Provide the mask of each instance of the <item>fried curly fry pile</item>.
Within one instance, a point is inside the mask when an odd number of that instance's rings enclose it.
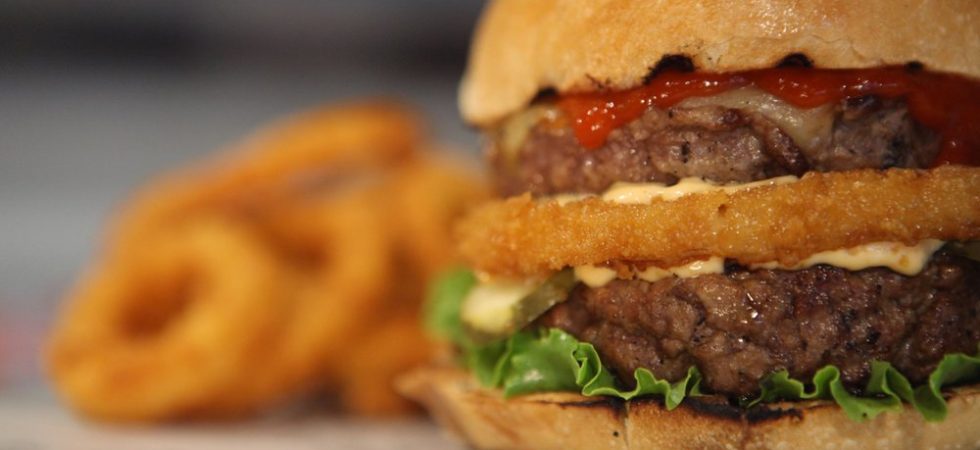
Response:
[[[106,420],[147,422],[242,417],[278,406],[314,392],[333,392],[345,408],[356,413],[379,415],[412,411],[412,406],[394,392],[390,382],[396,374],[428,359],[433,348],[420,329],[416,318],[427,279],[457,260],[450,242],[450,221],[487,195],[483,183],[472,172],[423,150],[431,147],[416,116],[398,106],[381,103],[362,103],[308,112],[269,127],[214,160],[159,179],[140,191],[110,227],[101,256],[72,291],[51,337],[46,357],[56,389],[72,407],[87,415]]]

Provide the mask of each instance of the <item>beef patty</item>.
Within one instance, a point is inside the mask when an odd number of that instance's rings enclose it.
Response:
[[[820,368],[830,363],[841,369],[843,382],[850,387],[863,386],[872,360],[889,361],[914,383],[923,383],[945,353],[957,352],[976,353],[980,339],[980,263],[941,250],[920,274],[910,278],[880,267],[853,272],[823,264],[799,271],[733,269],[722,274],[648,282],[640,280],[616,280],[600,288],[576,287],[568,300],[539,318],[536,325],[560,328],[595,346],[605,363],[628,385],[636,368],[647,368],[660,378],[680,380],[691,365],[698,366],[704,377],[702,386],[715,393],[739,396],[756,394],[760,380],[773,371],[786,368],[794,378],[807,380]]]
[[[593,150],[583,148],[574,135],[567,119],[543,120],[534,125],[518,147],[506,151],[502,132],[490,140],[488,153],[498,192],[506,196],[529,192],[535,195],[602,192],[616,181],[672,183],[683,177],[700,177],[719,182],[747,182],[784,175],[801,175],[807,171],[836,171],[853,169],[902,167],[915,168],[929,167],[939,150],[937,134],[915,123],[903,100],[881,100],[874,97],[864,97],[841,102],[834,107],[832,128],[829,136],[813,148],[804,149],[768,118],[761,114],[718,106],[651,108],[638,119],[611,133],[603,146]]]

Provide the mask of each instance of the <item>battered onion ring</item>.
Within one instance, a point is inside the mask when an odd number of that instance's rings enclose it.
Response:
[[[110,228],[106,241],[112,249],[124,250],[136,247],[146,233],[154,229],[163,228],[194,212],[250,206],[256,203],[273,204],[282,196],[297,190],[309,189],[324,179],[391,166],[411,156],[423,141],[424,129],[415,114],[395,103],[363,102],[318,109],[287,118],[260,131],[209,163],[158,179],[135,195],[116,224]]]
[[[421,129],[414,116],[390,104],[361,104],[312,112],[269,128],[206,168],[196,168],[156,181],[135,198],[108,235],[108,262],[81,286],[51,344],[50,364],[57,386],[80,411],[106,419],[152,421],[246,416],[316,390],[336,391],[349,409],[372,414],[403,412],[410,407],[386,385],[401,367],[427,359],[428,345],[414,321],[427,278],[454,260],[448,224],[463,206],[485,196],[485,188],[452,165],[414,155],[421,146]],[[182,332],[184,319],[204,322],[204,315],[214,321],[214,332],[197,336]],[[193,314],[177,311],[182,303],[198,304],[202,297],[181,291],[184,286],[205,286],[209,307],[195,306]],[[189,361],[191,357],[208,359],[221,367]],[[182,353],[191,351],[187,364],[179,364]],[[232,278],[240,284],[241,294],[230,286]],[[132,316],[143,322],[132,331]],[[135,385],[116,390],[116,382]],[[184,266],[194,277],[183,280]]]
[[[272,299],[280,289],[277,264],[254,237],[231,221],[201,217],[157,236],[148,236],[141,253],[125,260],[111,260],[81,281],[50,342],[47,355],[51,373],[62,396],[78,410],[97,418],[133,421],[154,421],[186,418],[207,404],[216,392],[240,377],[254,362],[250,353],[281,325],[281,310]]]
[[[495,275],[514,276],[540,275],[569,266],[618,261],[647,261],[664,268],[714,256],[724,256],[745,264],[777,261],[790,266],[814,253],[879,241],[902,241],[910,244],[922,239],[966,240],[980,238],[980,168],[946,166],[927,171],[900,169],[808,174],[795,183],[767,186],[728,194],[719,191],[689,195],[674,201],[655,200],[647,205],[616,204],[593,198],[561,205],[556,201],[536,201],[526,195],[482,206],[462,221],[457,230],[462,254],[475,268]]]
[[[238,382],[231,384],[207,406],[211,416],[238,416],[325,384],[336,377],[352,338],[371,323],[378,313],[384,309],[392,272],[390,242],[384,213],[382,192],[376,189],[364,189],[335,197],[312,199],[285,205],[267,212],[268,216],[255,218],[265,230],[267,238],[279,243],[280,257],[290,269],[293,290],[270,300],[287,314],[286,326],[265,342],[265,352],[254,355],[249,373],[240,375]]]
[[[379,416],[387,416],[417,411],[417,406],[397,393],[393,382],[397,376],[421,365],[429,363],[432,359],[434,347],[419,325],[418,310],[409,309],[399,312],[395,316],[378,322],[372,332],[358,338],[351,349],[345,356],[344,363],[341,367],[341,402],[346,409],[362,415]]]
[[[393,216],[390,222],[409,265],[406,269],[419,272],[424,281],[431,279],[460,258],[450,240],[453,222],[469,209],[489,198],[488,190],[478,175],[461,164],[435,158],[420,158],[398,169],[386,189],[390,192],[390,212]],[[420,298],[424,294],[419,293],[416,297]]]

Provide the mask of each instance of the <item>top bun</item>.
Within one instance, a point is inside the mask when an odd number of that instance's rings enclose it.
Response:
[[[550,88],[560,92],[628,89],[639,85],[664,56],[681,55],[688,56],[698,70],[721,72],[773,67],[789,54],[802,53],[819,68],[863,68],[919,62],[930,69],[980,77],[980,0],[751,0],[735,2],[724,0],[496,0],[487,7],[476,31],[467,70],[460,89],[460,107],[465,120],[484,127],[525,106],[541,90]]]

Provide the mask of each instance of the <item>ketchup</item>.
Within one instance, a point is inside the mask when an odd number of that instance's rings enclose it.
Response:
[[[911,115],[921,124],[937,132],[941,137],[941,150],[933,165],[958,164],[980,166],[980,83],[957,75],[930,72],[902,67],[888,67],[872,69],[819,69],[787,67],[728,73],[662,72],[643,86],[626,91],[567,95],[558,100],[559,107],[572,119],[575,135],[586,149],[599,148],[613,130],[641,116],[649,107],[668,108],[690,97],[712,96],[739,87],[754,86],[800,108],[811,108],[850,98],[872,95],[884,98],[905,98]]]

